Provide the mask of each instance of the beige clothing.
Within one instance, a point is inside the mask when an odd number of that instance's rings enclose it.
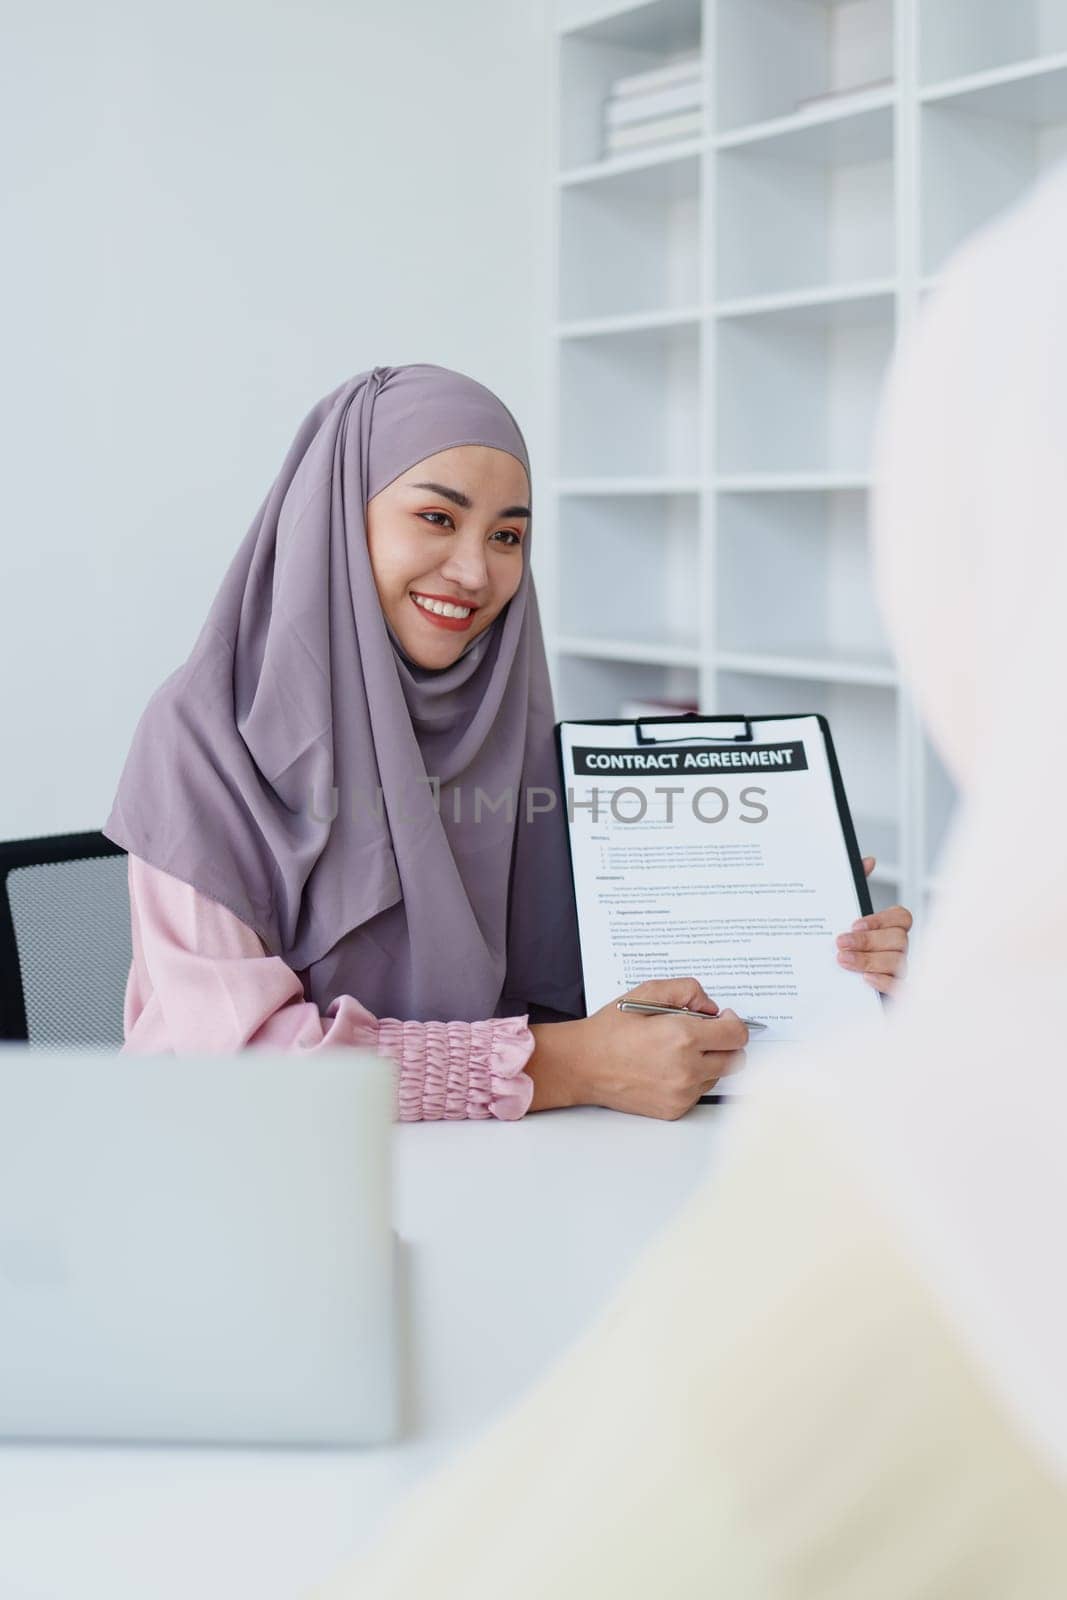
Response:
[[[880,1212],[833,1119],[797,1103],[766,1107],[746,1124],[726,1163],[645,1257],[602,1319],[544,1382],[469,1454],[403,1504],[375,1552],[315,1591],[315,1600],[722,1600],[1057,1600],[1067,1595],[1067,1497],[1004,1411]]]

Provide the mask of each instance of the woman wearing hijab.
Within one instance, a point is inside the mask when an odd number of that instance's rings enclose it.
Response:
[[[1061,1242],[1067,1205],[1064,979],[1067,972],[1067,835],[1059,813],[1067,779],[1061,712],[1067,661],[1067,166],[956,256],[895,361],[879,427],[874,521],[880,591],[901,666],[964,797],[919,973],[899,1000],[876,1049],[841,1036],[832,1052],[731,1110],[717,1171],[636,1269],[604,1317],[546,1380],[463,1459],[400,1507],[373,1552],[317,1592],[318,1600],[525,1600],[609,1595],[620,1600],[1061,1600],[1067,1593],[1067,1305]]]
[[[279,474],[232,561],[189,658],[153,695],[139,723],[104,834],[128,850],[133,954],[125,1001],[125,1052],[365,1046],[396,1060],[399,1118],[521,1117],[527,1110],[591,1102],[654,1116],[678,1117],[740,1060],[748,1031],[732,1011],[708,1020],[621,1016],[612,1004],[586,1019],[571,876],[554,741],[552,699],[530,565],[530,469],[524,440],[512,413],[484,385],[444,367],[417,364],[362,372],[325,397],[304,419]],[[844,936],[840,960],[889,993],[903,972],[910,915],[897,907]],[[633,995],[715,1014],[719,1009],[694,978],[642,984]]]

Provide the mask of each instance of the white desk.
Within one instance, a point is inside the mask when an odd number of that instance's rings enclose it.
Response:
[[[359,1451],[0,1445],[0,1600],[262,1600],[295,1600],[373,1535],[385,1511],[422,1475],[480,1431],[550,1365],[601,1308],[640,1251],[695,1188],[708,1167],[727,1107],[699,1106],[677,1124],[588,1109],[536,1114],[522,1121],[407,1125],[396,1128],[396,1223],[402,1238],[413,1328],[411,1417],[408,1437],[397,1446]]]

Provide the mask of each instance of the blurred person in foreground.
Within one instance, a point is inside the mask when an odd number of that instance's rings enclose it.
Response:
[[[672,1600],[1061,1600],[1067,1593],[1067,1307],[1061,1239],[1067,1208],[1067,763],[1061,705],[1067,686],[1067,167],[961,249],[899,348],[882,405],[876,451],[875,548],[880,597],[904,673],[963,798],[917,973],[892,1012],[880,1047],[841,1042],[731,1112],[712,1177],[642,1259],[606,1313],[571,1352],[466,1455],[398,1508],[375,1548],[316,1592],[319,1600],[509,1600],[668,1597]]]

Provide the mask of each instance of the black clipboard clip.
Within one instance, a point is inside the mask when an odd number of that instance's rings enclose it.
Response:
[[[638,745],[690,742],[714,743],[719,742],[752,742],[754,737],[751,720],[744,717],[730,717],[721,719],[709,718],[698,712],[686,712],[679,716],[651,719],[645,718],[636,720],[634,726]],[[644,733],[643,723],[652,726],[665,724],[672,725],[692,721],[706,723],[721,720],[735,724],[740,723],[744,729],[743,733],[729,735],[704,732],[659,739]]]

